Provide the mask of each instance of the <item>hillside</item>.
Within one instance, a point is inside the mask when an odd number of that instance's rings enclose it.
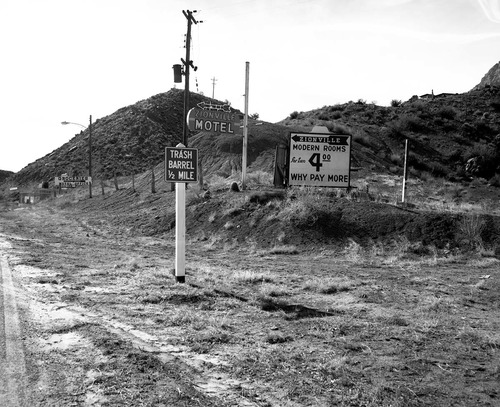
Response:
[[[10,171],[0,170],[0,183],[1,183],[6,179],[14,174],[14,173]]]
[[[92,127],[92,171],[95,179],[110,178],[115,174],[122,175],[138,174],[156,165],[163,160],[165,146],[174,146],[182,141],[184,91],[172,88],[169,92],[163,93],[122,108],[110,115],[96,120]],[[49,154],[28,165],[9,179],[10,183],[25,185],[51,180],[57,175],[63,173],[82,176],[87,175],[88,167],[88,141],[89,131],[87,129],[77,134],[69,141]],[[222,103],[195,93],[191,93],[191,108],[202,102]],[[224,151],[225,142],[218,142]],[[199,154],[204,160],[208,154]],[[214,163],[219,167],[223,165]],[[282,133],[287,133],[283,128]]]
[[[461,94],[444,94],[420,98],[415,96],[405,103],[394,100],[391,107],[383,107],[367,103],[363,100],[325,107],[308,112],[295,112],[279,123],[288,126],[301,126],[308,130],[317,124],[326,126],[333,132],[346,132],[353,135],[353,165],[377,172],[386,171],[397,173],[401,171],[403,163],[404,139],[410,140],[410,170],[414,176],[421,177],[428,173],[435,176],[464,181],[474,176],[490,179],[500,172],[500,89],[484,88]]]
[[[292,112],[289,117],[275,124],[254,120],[249,120],[248,171],[259,170],[272,172],[275,146],[287,142],[289,130],[310,132],[314,125],[326,126],[333,132],[349,133],[353,135],[352,166],[368,172],[402,174],[405,139],[410,141],[410,170],[413,177],[424,178],[429,175],[456,181],[469,181],[474,178],[484,178],[494,185],[500,185],[500,88],[493,86],[483,86],[466,93],[416,96],[405,102],[394,100],[391,107],[376,106],[363,100],[319,108],[308,112]],[[123,108],[95,121],[92,133],[93,179],[109,179],[115,175],[139,174],[162,162],[165,146],[176,146],[182,138],[183,90],[173,89]],[[86,175],[88,162],[88,130],[84,130],[54,151],[32,163],[8,179],[9,185],[27,185],[51,180],[58,174]],[[204,175],[215,174],[226,177],[241,169],[242,137],[203,132],[196,134],[191,132],[189,146],[198,148]],[[196,93],[191,93],[191,108],[200,102],[212,100]]]

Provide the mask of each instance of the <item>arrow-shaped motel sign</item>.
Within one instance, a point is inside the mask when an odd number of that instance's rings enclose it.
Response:
[[[306,134],[300,135],[295,134],[291,138],[294,142],[299,143],[319,143],[333,145],[348,145],[348,141],[349,137],[348,135],[339,135],[317,136],[311,136]]]
[[[227,112],[231,112],[231,108],[229,104],[215,104],[203,102],[201,102],[196,105],[203,110],[214,110]]]

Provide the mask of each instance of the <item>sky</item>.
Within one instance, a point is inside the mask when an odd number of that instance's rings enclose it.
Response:
[[[284,119],[295,111],[300,112],[360,99],[386,106],[394,99],[406,101],[412,96],[433,92],[464,93],[474,87],[494,64],[500,61],[500,0],[146,0],[0,0],[0,169],[16,172],[64,144],[93,120],[107,116],[119,109],[176,87],[184,90],[184,83],[174,84],[172,67],[186,57],[185,40],[188,22],[182,11],[190,10],[198,23],[192,25],[190,58],[198,69],[190,74],[190,90],[231,103],[232,107],[244,110],[246,62],[249,67],[249,114],[257,113],[262,120],[274,123]],[[60,125],[63,120],[82,125]]]

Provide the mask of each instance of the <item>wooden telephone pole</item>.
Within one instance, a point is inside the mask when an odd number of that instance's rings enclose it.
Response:
[[[183,9],[183,13],[187,20],[188,26],[187,25],[186,46],[186,59],[181,59],[184,65],[185,69],[184,73],[185,77],[184,104],[183,136],[183,143],[186,148],[188,145],[188,132],[189,132],[186,120],[189,109],[190,98],[189,83],[189,79],[190,67],[192,67],[196,72],[197,68],[190,59],[191,33],[191,27],[193,23],[196,24],[199,22],[193,17],[193,13],[197,12],[196,10],[192,11],[189,10],[185,11]]]

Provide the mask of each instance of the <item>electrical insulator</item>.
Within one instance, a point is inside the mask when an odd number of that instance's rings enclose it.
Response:
[[[174,83],[181,83],[182,81],[182,66],[179,64],[175,64],[174,66],[173,64],[174,78]]]

